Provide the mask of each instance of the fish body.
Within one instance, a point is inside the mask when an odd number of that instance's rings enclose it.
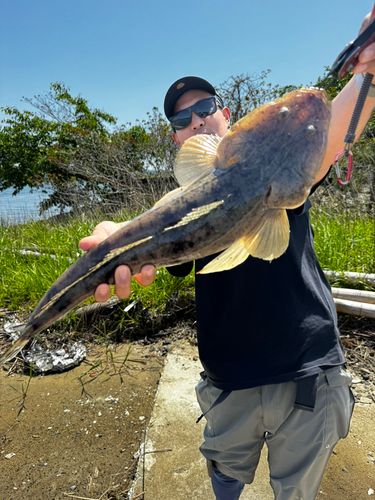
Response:
[[[138,274],[144,264],[152,264],[156,267],[173,266],[220,252],[200,273],[205,273],[229,270],[243,262],[249,255],[268,260],[279,257],[286,250],[289,240],[289,226],[286,210],[301,206],[308,196],[325,154],[330,118],[330,106],[325,92],[317,89],[304,89],[290,93],[278,100],[259,107],[236,123],[222,140],[216,136],[198,135],[186,140],[176,159],[175,175],[182,187],[178,192],[163,198],[155,207],[131,221],[88,252],[71,266],[52,286],[35,309],[19,338],[0,358],[0,364],[12,359],[23,347],[30,338],[46,328],[64,314],[92,295],[100,283],[113,284],[115,268],[122,264],[128,265],[133,275]]]

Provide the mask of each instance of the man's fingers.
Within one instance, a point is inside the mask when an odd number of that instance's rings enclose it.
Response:
[[[375,74],[375,42],[366,48],[359,56],[358,61],[353,70],[353,74],[368,73]]]
[[[131,273],[128,267],[123,265],[118,267],[115,272],[115,293],[118,297],[122,299],[126,298],[130,295],[131,291]]]
[[[82,250],[87,251],[101,242],[116,231],[118,230],[121,225],[110,221],[104,221],[96,226],[93,231],[92,235],[84,238],[79,242],[79,246]]]
[[[115,272],[115,294],[121,299],[127,298],[130,294],[131,290],[131,274],[129,268],[126,266],[119,266]],[[94,297],[97,302],[106,302],[110,297],[111,293],[109,285],[103,283],[98,286],[95,291]]]
[[[101,237],[101,235],[94,235],[83,238],[79,243],[79,247],[84,251],[87,251],[91,249],[91,248],[95,246],[102,241],[103,241],[104,237]]]
[[[368,72],[374,75],[375,69],[375,43],[372,43],[364,50],[359,54],[358,61],[353,70],[353,73],[356,74]],[[372,13],[369,13],[365,18],[359,31],[359,35],[369,26],[370,22],[375,22],[373,19]],[[375,17],[375,11],[374,14]]]
[[[143,286],[149,286],[153,281],[155,277],[155,267],[151,265],[146,265],[144,266],[143,266],[140,273],[134,277],[139,284]]]
[[[101,242],[120,228],[126,224],[118,224],[108,221],[104,221],[95,227],[91,236],[83,238],[79,243],[80,248],[85,251],[87,251]],[[131,290],[131,274],[130,269],[124,265],[118,267],[115,272],[115,293],[121,300],[129,297]],[[155,268],[151,265],[147,265],[142,268],[141,272],[136,278],[138,282],[143,286],[147,286],[151,284],[155,276]],[[99,302],[104,302],[109,299],[111,294],[110,287],[106,284],[102,284],[97,287],[94,296],[95,300]]]
[[[120,299],[124,299],[130,296],[131,290],[131,273],[128,266],[123,265],[116,268],[115,275],[115,287],[114,292]],[[153,281],[155,277],[155,267],[151,265],[144,265],[141,271],[135,278],[140,285],[144,286],[149,286]],[[111,296],[110,287],[106,284],[100,284],[95,291],[94,297],[97,302],[106,302]]]
[[[95,291],[94,296],[95,300],[98,302],[105,302],[109,299],[111,294],[109,285],[103,283],[98,286]]]

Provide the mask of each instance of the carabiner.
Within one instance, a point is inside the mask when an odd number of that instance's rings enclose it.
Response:
[[[335,164],[337,179],[338,183],[342,186],[345,186],[349,184],[351,177],[353,158],[353,154],[351,150],[349,149],[345,149],[340,151],[336,154],[334,164]],[[346,181],[342,181],[341,178],[340,166],[338,164],[339,157],[343,154],[348,154],[349,156],[347,171],[347,176]]]

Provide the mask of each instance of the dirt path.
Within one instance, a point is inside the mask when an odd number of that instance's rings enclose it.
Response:
[[[134,346],[125,367],[113,369],[112,364],[106,364],[107,359],[102,349],[89,353],[88,358],[95,365],[100,359],[103,365],[94,370],[93,376],[85,375],[89,368],[89,364],[83,364],[65,373],[32,378],[22,409],[22,392],[28,384],[28,376],[15,374],[9,377],[1,369],[0,378],[0,468],[1,486],[0,499],[5,500],[55,500],[66,499],[70,495],[95,499],[128,498],[126,492],[131,485],[137,462],[135,457],[143,437],[143,430],[148,424],[164,360],[160,357],[150,357],[145,348]],[[121,345],[112,353],[119,366],[127,353],[129,346]]]

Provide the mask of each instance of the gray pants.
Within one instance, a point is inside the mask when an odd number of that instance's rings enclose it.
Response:
[[[267,443],[270,474],[270,482],[277,500],[314,500],[326,466],[334,446],[339,439],[347,436],[354,403],[354,399],[350,390],[351,374],[342,366],[331,368],[320,374],[314,411],[310,412],[294,408],[296,393],[296,383],[290,382],[234,391],[222,402],[210,410],[205,416],[207,421],[204,433],[204,441],[200,448],[209,465],[213,460],[219,472],[245,483],[252,484],[263,444]],[[196,388],[197,396],[203,414],[209,409],[222,391],[214,387],[208,380],[201,380]]]

